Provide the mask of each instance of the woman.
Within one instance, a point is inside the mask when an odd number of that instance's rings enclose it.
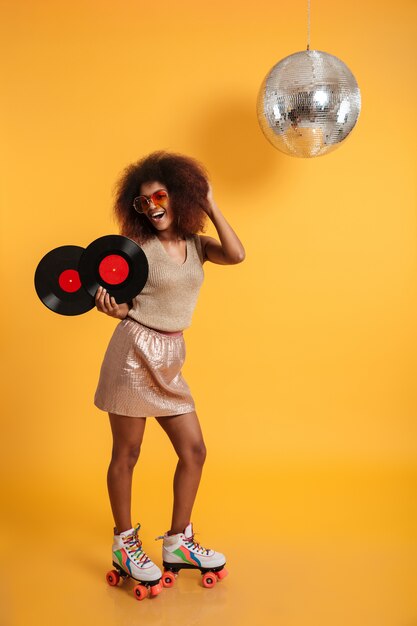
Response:
[[[127,167],[116,186],[115,214],[121,228],[121,234],[135,240],[143,248],[149,263],[149,274],[144,290],[129,303],[119,304],[100,286],[95,301],[98,310],[122,321],[116,327],[104,357],[94,401],[98,408],[108,412],[113,436],[112,458],[108,470],[107,483],[114,520],[113,562],[134,578],[155,586],[163,574],[146,554],[138,537],[139,524],[131,526],[131,490],[133,470],[139,455],[147,417],[154,416],[170,439],[179,458],[174,477],[174,501],[171,527],[163,537],[163,561],[166,568],[170,565],[215,568],[221,568],[226,561],[223,554],[204,548],[194,541],[191,516],[206,454],[205,445],[191,392],[180,371],[185,359],[185,345],[182,331],[189,326],[204,275],[202,266],[205,261],[226,265],[242,262],[245,256],[243,245],[216,205],[204,166],[189,157],[160,150]],[[217,229],[220,240],[196,233],[203,230],[208,215]]]

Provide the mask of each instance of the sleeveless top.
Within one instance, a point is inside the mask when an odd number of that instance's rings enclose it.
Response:
[[[133,305],[127,315],[142,324],[157,330],[166,331],[173,331],[182,330],[190,326],[200,288],[204,278],[202,244],[198,234],[186,238],[186,259],[182,265],[178,263],[170,256],[157,236],[145,242],[141,246],[146,255],[149,265],[149,272],[147,281],[142,291],[132,300]]]

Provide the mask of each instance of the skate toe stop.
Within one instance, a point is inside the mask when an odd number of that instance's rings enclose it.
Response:
[[[228,574],[228,572],[224,567],[223,569],[217,572],[216,573],[217,578],[220,580],[224,579]]]

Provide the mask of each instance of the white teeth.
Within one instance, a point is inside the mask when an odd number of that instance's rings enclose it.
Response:
[[[151,215],[152,218],[156,218],[161,217],[163,216],[165,212],[163,210],[162,212],[158,212]]]

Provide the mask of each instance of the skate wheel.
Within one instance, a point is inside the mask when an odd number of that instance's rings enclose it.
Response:
[[[120,579],[120,575],[119,574],[116,570],[110,570],[106,575],[106,579],[109,585],[113,586],[117,585]]]
[[[162,589],[162,586],[159,582],[158,584],[150,586],[150,596],[153,597],[161,593]]]
[[[223,579],[228,575],[228,571],[227,570],[223,568],[223,569],[216,572],[215,573],[218,580],[222,580]]]
[[[133,591],[137,600],[141,601],[145,598],[146,598],[148,594],[148,590],[144,585],[138,584],[134,587]]]
[[[164,573],[161,579],[162,583],[162,584],[165,588],[169,588],[173,586],[175,582],[175,575],[171,572],[164,572]]]
[[[217,580],[215,573],[211,572],[207,572],[203,575],[202,579],[202,583],[204,587],[208,588],[212,588],[216,584]]]

